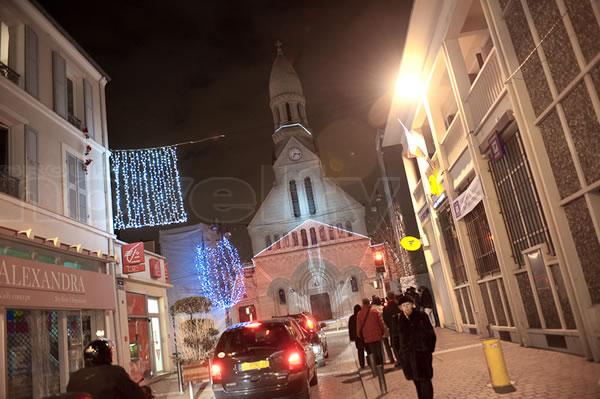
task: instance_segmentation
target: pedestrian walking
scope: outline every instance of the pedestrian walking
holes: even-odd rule
[[[428,288],[424,286],[419,287],[420,300],[420,304],[422,308],[424,313],[428,316],[431,324],[434,328],[436,324],[435,317],[433,311],[433,299],[431,294]]]
[[[360,368],[363,369],[365,368],[365,347],[362,338],[357,336],[357,316],[361,309],[361,305],[357,304],[354,307],[354,313],[350,317],[348,323],[349,338],[351,342],[354,342],[357,351]]]
[[[383,365],[382,340],[384,332],[384,327],[382,317],[379,311],[373,306],[371,306],[369,299],[363,299],[363,306],[357,316],[357,337],[361,338],[363,341],[367,350],[367,354],[374,354],[375,360],[375,366]]]
[[[382,316],[385,324],[389,332],[392,350],[395,358],[395,365],[397,368],[401,367],[399,356],[399,338],[398,327],[396,319],[399,312],[401,312],[397,302],[396,301],[396,296],[393,292],[389,292],[387,296],[387,303],[383,310]]]
[[[417,393],[419,399],[433,399],[433,386],[431,381],[433,376],[432,355],[435,349],[436,338],[435,333],[427,315],[415,308],[414,300],[409,296],[405,296],[399,300],[402,312],[398,314],[398,325],[400,337],[400,354],[403,372],[407,380],[412,380],[415,385]]]
[[[384,334],[382,338],[382,342],[384,346],[385,352],[389,363],[395,363],[395,360],[390,343],[390,334],[389,329],[386,324],[384,319]],[[383,319],[383,315],[384,307],[381,298],[375,297],[372,301],[372,305],[376,308],[382,317]]]

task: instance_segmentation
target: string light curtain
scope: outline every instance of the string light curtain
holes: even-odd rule
[[[242,299],[245,292],[243,266],[237,250],[226,237],[222,237],[217,243],[215,247],[211,247],[203,245],[199,245],[196,250],[196,267],[198,274],[202,295],[210,299],[214,308],[219,309],[227,310],[232,307]]]
[[[184,208],[179,172],[177,166],[177,155],[175,146],[148,149],[130,150],[119,150],[113,151],[111,158],[114,177],[115,205],[114,229],[139,228],[149,226],[156,226],[187,222],[187,214]]]

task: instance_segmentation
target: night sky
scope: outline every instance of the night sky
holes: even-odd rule
[[[224,140],[183,147],[179,149],[180,169],[186,193],[186,206],[192,222],[212,222],[216,219],[230,225],[243,256],[248,256],[242,225],[247,224],[272,184],[272,143],[273,123],[269,106],[268,84],[271,66],[276,54],[274,43],[281,39],[285,55],[291,60],[302,81],[310,126],[315,134],[327,176],[340,179],[341,185],[360,202],[368,203],[377,169],[374,147],[375,129],[384,125],[398,68],[412,1],[170,1],[105,1],[37,0],[112,78],[107,89],[109,146],[114,149],[160,146],[222,134],[228,135]],[[154,239],[157,231],[143,229],[120,232],[120,238],[131,241]],[[223,187],[234,193],[232,198],[217,198],[214,193]]]

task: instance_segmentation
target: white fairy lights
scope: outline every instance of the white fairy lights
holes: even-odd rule
[[[184,208],[179,173],[177,166],[176,146],[169,146],[149,149],[129,150],[114,150],[112,156],[112,168],[114,175],[115,207],[114,228],[119,229],[136,228],[181,223],[187,221],[187,214]]]

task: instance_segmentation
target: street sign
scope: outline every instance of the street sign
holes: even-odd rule
[[[406,236],[401,239],[400,243],[402,247],[406,250],[411,251],[415,251],[421,248],[421,242],[418,238],[411,236]]]

